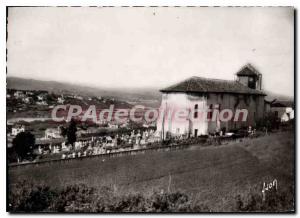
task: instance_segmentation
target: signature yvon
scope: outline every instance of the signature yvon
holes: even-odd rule
[[[273,190],[273,189],[277,190],[278,186],[278,182],[277,179],[274,179],[272,182],[268,183],[264,182],[263,185],[262,191],[263,195],[263,200],[265,200],[265,192],[268,191]]]

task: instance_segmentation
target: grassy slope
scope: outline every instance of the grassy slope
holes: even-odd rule
[[[278,179],[279,189],[288,189],[293,183],[293,134],[289,132],[283,132],[255,139],[247,139],[242,142],[216,147],[212,147],[202,148],[194,147],[188,150],[180,151],[151,153],[151,154],[121,157],[106,160],[98,159],[88,159],[61,164],[59,163],[48,165],[35,166],[24,169],[13,169],[9,171],[10,175],[10,180],[13,184],[19,180],[25,179],[30,180],[36,183],[45,183],[50,185],[59,187],[69,184],[82,182],[94,187],[109,186],[113,187],[118,193],[136,192],[151,193],[155,190],[161,191],[162,190],[167,191],[169,186],[171,191],[182,190],[191,194],[193,199],[209,205],[212,210],[217,211],[230,211],[235,205],[234,197],[238,194],[245,195],[250,192],[260,193],[261,191],[263,182],[270,182],[274,179]]]

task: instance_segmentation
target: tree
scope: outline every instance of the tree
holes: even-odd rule
[[[74,149],[74,144],[76,141],[76,133],[77,129],[75,120],[73,119],[72,118],[67,129],[67,144],[71,144]]]
[[[28,132],[21,132],[14,138],[12,144],[13,144],[13,148],[17,155],[19,161],[21,161],[25,159],[32,159],[34,156],[33,151],[35,147],[35,137],[32,133]]]
[[[17,162],[18,160],[18,155],[16,153],[15,149],[12,147],[8,147],[7,150],[7,159],[9,163]]]
[[[271,131],[273,129],[278,129],[280,124],[280,120],[274,113],[270,112],[271,113],[264,114],[266,115],[262,118],[256,121],[256,128],[259,129],[264,129],[267,133],[267,131]]]
[[[60,128],[60,135],[64,137],[67,135],[67,128],[66,128],[63,126],[58,127]]]

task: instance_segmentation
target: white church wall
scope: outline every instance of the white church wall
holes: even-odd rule
[[[197,136],[204,135],[218,131],[225,127],[226,131],[243,127],[251,126],[255,126],[255,121],[263,117],[264,113],[264,96],[255,95],[257,96],[249,95],[222,93],[217,94],[211,93],[207,95],[180,93],[163,93],[160,111],[166,111],[162,113],[157,122],[157,131],[161,133],[164,132],[164,138],[166,138],[168,131],[172,136],[181,135],[186,135],[194,136],[197,132]],[[246,121],[235,121],[231,120],[226,122],[222,122],[218,120],[210,121],[205,119],[206,114],[198,113],[198,119],[192,118],[194,115],[193,110],[195,109],[195,105],[198,105],[198,111],[205,111],[212,104],[214,110],[218,104],[220,110],[229,109],[232,111],[234,116],[237,110],[246,109],[248,110],[247,119]],[[189,111],[192,117],[184,119],[176,119],[174,115],[177,110],[182,110]]]
[[[194,134],[197,128],[197,135],[203,135],[207,134],[207,122],[196,120],[190,120],[187,113],[191,112],[194,108],[197,103],[199,110],[203,109],[204,110],[206,106],[206,99],[204,96],[194,95],[190,95],[183,93],[163,93],[161,105],[160,110],[161,114],[157,122],[157,131],[161,133],[164,132],[164,136],[166,137],[167,131],[173,135],[181,135],[183,134],[188,135],[189,133]],[[176,113],[180,115],[180,119],[176,118],[175,115]],[[178,113],[179,109],[182,112]],[[186,115],[184,112],[186,110]]]

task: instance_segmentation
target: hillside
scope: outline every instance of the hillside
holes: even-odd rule
[[[269,91],[265,91],[266,95],[267,93],[266,99],[270,101],[274,100],[275,99],[279,100],[280,101],[292,101],[292,102],[294,101],[294,97],[290,96],[288,96],[276,93]]]
[[[292,196],[293,184],[293,166],[294,148],[292,132],[280,132],[254,139],[246,139],[242,142],[234,143],[217,147],[193,147],[187,150],[168,152],[157,152],[131,156],[126,156],[109,159],[86,159],[61,163],[55,163],[48,165],[33,166],[24,168],[15,168],[9,169],[10,182],[13,184],[24,179],[39,184],[49,184],[58,188],[71,184],[83,183],[99,189],[104,186],[112,187],[120,194],[136,193],[137,192],[149,195],[155,191],[167,190],[174,191],[184,191],[190,195],[194,201],[198,201],[209,206],[212,211],[231,211],[235,206],[237,194],[246,197],[251,192],[260,196],[263,182],[270,182],[277,178],[280,191],[288,193],[287,197]],[[268,144],[272,140],[272,145]]]
[[[118,89],[96,87],[92,87],[81,85],[76,84],[59,82],[55,81],[44,81],[31,79],[27,79],[15,77],[7,77],[7,89],[28,90],[43,90],[54,93],[59,94],[75,94],[83,96],[98,96],[115,98],[119,100],[126,101],[133,103],[142,103],[147,106],[151,106],[156,107],[160,104],[160,100],[161,96],[158,89],[147,88],[143,89],[139,88],[125,89],[122,88]]]
[[[7,77],[7,89],[32,90],[44,90],[55,93],[60,94],[65,93],[74,94],[78,94],[84,96],[99,96],[110,97],[129,102],[132,104],[143,104],[146,106],[155,107],[159,107],[161,98],[161,95],[159,91],[159,87],[155,88],[124,88],[115,89],[111,88],[91,87],[82,85],[52,81],[43,81],[39,80],[29,79],[14,77]],[[294,97],[290,96],[287,96],[270,91],[265,91],[267,95],[266,99],[271,101],[275,99],[279,100],[283,100],[294,101]]]

